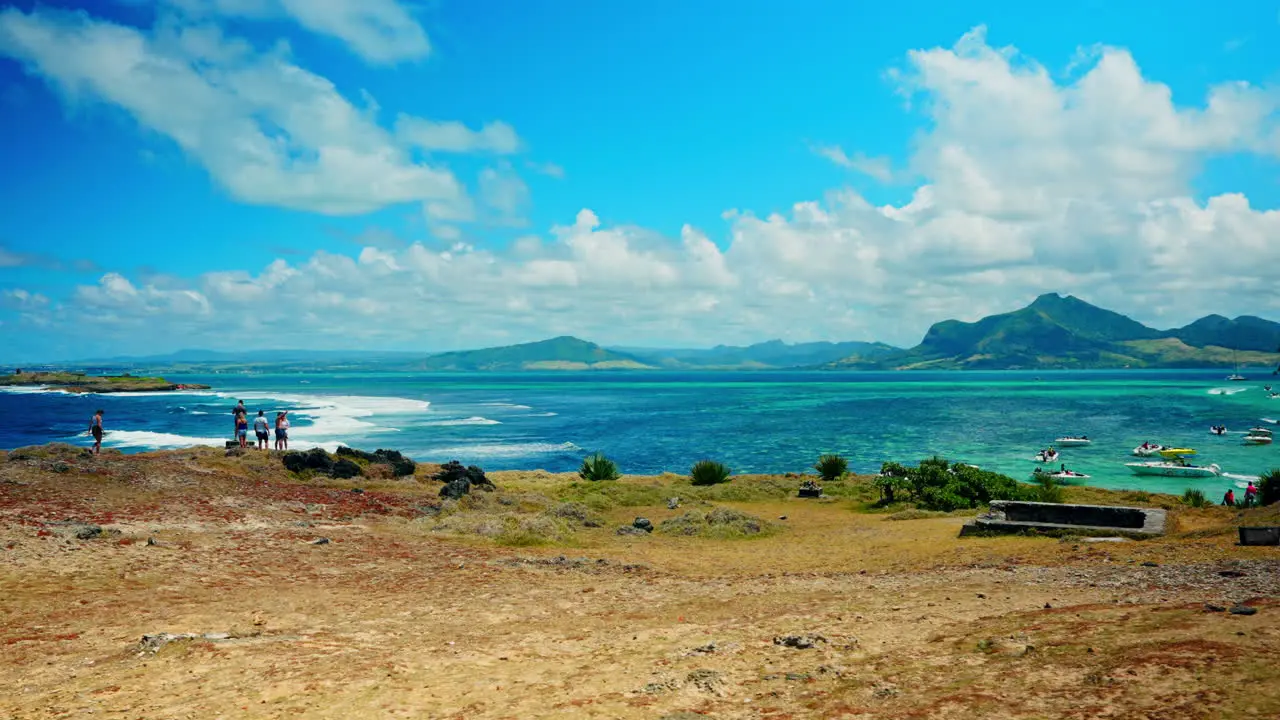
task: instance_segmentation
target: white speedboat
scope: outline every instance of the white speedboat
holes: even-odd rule
[[[1246,381],[1247,379],[1246,377],[1236,373],[1234,373],[1225,378],[1229,381]]]
[[[1248,445],[1264,445],[1273,443],[1273,432],[1267,428],[1259,427],[1254,427],[1247,432],[1242,441]]]
[[[1091,441],[1085,436],[1076,437],[1070,436],[1062,437],[1055,440],[1056,445],[1067,447],[1074,447],[1087,446],[1091,444]]]
[[[1226,426],[1218,425],[1216,426],[1211,426],[1210,433],[1216,435],[1220,436],[1225,435],[1227,432]]]
[[[1079,484],[1084,480],[1089,479],[1089,475],[1068,470],[1048,471],[1036,468],[1031,475],[1031,481],[1037,482],[1046,477],[1051,478],[1058,484],[1066,485]]]
[[[1192,465],[1182,462],[1166,461],[1162,462],[1150,461],[1146,462],[1125,463],[1127,467],[1136,475],[1152,475],[1168,477],[1197,478],[1219,476],[1222,471],[1218,465],[1200,466]]]
[[[1047,450],[1041,451],[1036,455],[1036,462],[1050,464],[1058,462],[1059,454],[1056,450],[1051,449]]]
[[[1157,455],[1162,451],[1166,449],[1166,446],[1149,443],[1146,443],[1133,449],[1132,454],[1141,457],[1153,457]]]

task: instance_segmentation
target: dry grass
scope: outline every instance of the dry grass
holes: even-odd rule
[[[799,478],[737,478],[727,486],[692,488],[679,477],[631,478],[584,489],[571,475],[492,473],[501,490],[441,504],[428,469],[409,481],[298,483],[262,454],[231,458],[202,450],[68,460],[70,471],[48,469],[49,457],[0,461],[0,717],[409,717],[474,718],[543,717],[657,718],[680,712],[719,718],[1277,717],[1280,707],[1272,659],[1280,649],[1280,608],[1275,602],[1277,551],[1234,546],[1235,524],[1277,522],[1277,509],[1174,508],[1175,532],[1144,542],[1107,543],[1016,537],[957,539],[964,517],[860,512],[870,500],[863,480],[845,481],[833,500],[793,498]],[[760,517],[767,533],[615,535],[639,514],[656,525],[693,514],[708,528]],[[137,640],[154,632],[232,633],[228,641],[188,640],[139,657]],[[97,522],[121,534],[90,541],[65,540],[50,523],[69,516]],[[816,633],[827,639],[808,651],[779,647],[773,637]],[[1077,501],[1124,503],[1122,494],[1071,487]],[[1258,607],[1253,617],[1203,611],[1204,602]]]

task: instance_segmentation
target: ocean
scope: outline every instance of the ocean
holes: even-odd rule
[[[90,445],[86,430],[93,410],[105,409],[106,445],[126,452],[221,444],[232,436],[232,407],[239,398],[253,411],[291,410],[291,448],[394,448],[422,461],[458,460],[490,469],[575,470],[585,455],[599,450],[615,460],[626,474],[684,473],[699,458],[721,460],[738,473],[805,471],[823,452],[843,453],[857,472],[874,473],[886,459],[910,464],[935,454],[1028,480],[1035,453],[1063,435],[1085,434],[1095,442],[1088,448],[1061,448],[1061,463],[1091,476],[1088,485],[1178,493],[1195,486],[1217,500],[1228,486],[1280,465],[1280,446],[1243,446],[1243,430],[1280,417],[1280,400],[1262,388],[1280,379],[1267,374],[1244,382],[1225,382],[1223,371],[1124,371],[1065,372],[570,372],[502,374],[327,374],[168,376],[172,382],[210,384],[212,391],[79,396],[28,387],[0,392],[0,447],[10,448],[53,441]],[[1198,464],[1218,463],[1228,475],[1200,480],[1135,477],[1122,464],[1135,460],[1130,450],[1145,441],[1196,448]],[[1221,438],[1207,432],[1216,423],[1231,431]]]

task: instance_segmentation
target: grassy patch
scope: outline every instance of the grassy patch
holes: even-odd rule
[[[758,517],[729,508],[717,507],[707,512],[693,511],[665,520],[658,524],[657,531],[665,535],[692,536],[721,539],[760,537],[770,534],[773,529],[771,525]]]

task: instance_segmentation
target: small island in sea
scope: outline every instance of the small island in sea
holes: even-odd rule
[[[116,376],[93,376],[78,372],[57,371],[53,372],[26,372],[18,368],[14,373],[0,376],[0,387],[24,386],[55,387],[59,390],[70,393],[100,393],[161,392],[183,390],[198,390],[209,389],[208,385],[172,383],[161,377],[151,377],[135,376],[126,373]]]

